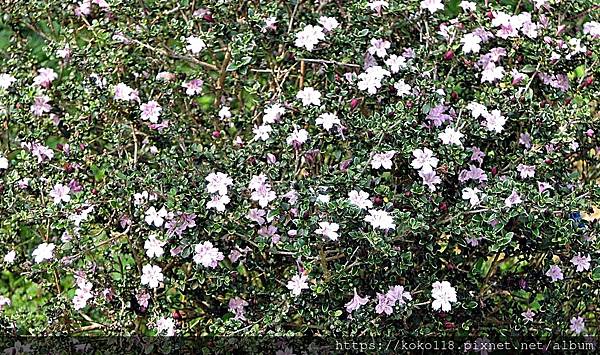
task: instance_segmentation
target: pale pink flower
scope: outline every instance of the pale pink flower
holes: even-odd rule
[[[150,237],[145,241],[144,246],[145,251],[146,249],[146,254],[149,258],[156,257],[160,257],[162,256],[164,252],[163,247],[166,243],[165,241],[161,241],[157,239],[156,235],[150,235]]]
[[[62,202],[68,202],[71,200],[70,193],[70,189],[68,186],[59,183],[55,184],[49,195],[49,196],[54,199],[54,204],[59,204]]]
[[[434,299],[432,303],[432,308],[435,310],[440,310],[447,312],[451,310],[451,303],[457,302],[457,296],[455,288],[451,286],[450,282],[444,281],[441,282],[437,281],[432,284],[432,296]]]
[[[392,216],[389,215],[389,213],[383,210],[377,210],[371,209],[367,212],[370,213],[364,219],[365,221],[370,223],[373,228],[385,230],[390,229],[394,229],[396,225],[395,224]]]
[[[287,288],[291,291],[292,295],[296,296],[300,295],[302,290],[304,289],[308,289],[309,287],[307,283],[308,278],[306,275],[302,274],[298,274],[298,275],[293,276],[291,280],[287,282]]]
[[[386,59],[385,63],[390,69],[391,73],[395,73],[399,72],[400,68],[404,68],[407,66],[406,61],[406,59],[402,56],[398,56],[394,54],[392,54]]]
[[[185,48],[189,51],[190,51],[194,54],[196,54],[200,52],[206,48],[206,43],[201,38],[194,36],[190,36],[186,38],[186,40],[188,44]]]
[[[516,190],[513,190],[510,196],[505,199],[505,206],[510,208],[511,207],[515,205],[520,204],[522,201],[521,197],[519,195]]]
[[[48,88],[50,86],[51,82],[55,80],[58,76],[54,71],[52,68],[43,68],[38,70],[38,74],[34,79],[34,84],[44,88]]]
[[[339,26],[339,23],[336,18],[331,17],[321,16],[318,21],[323,27],[325,31],[330,32]]]
[[[327,238],[328,238],[333,241],[337,240],[339,235],[338,235],[337,231],[339,230],[339,225],[336,223],[323,222],[319,222],[319,224],[320,228],[316,229],[314,233],[322,235]]]
[[[188,96],[192,96],[198,94],[202,92],[203,85],[204,83],[202,79],[194,79],[187,82],[182,83],[182,87],[186,89],[186,93]]]
[[[138,91],[133,89],[127,85],[123,83],[118,83],[114,88],[114,99],[117,100],[129,101],[134,100],[139,100],[138,93]]]
[[[228,186],[233,185],[233,181],[228,174],[217,172],[215,173],[210,173],[205,179],[208,183],[206,187],[208,193],[217,193],[217,192],[221,195],[226,195],[228,191]]]
[[[152,100],[145,103],[144,103],[140,105],[141,117],[143,120],[148,120],[153,123],[157,123],[159,117],[162,110],[162,107],[156,101]]]
[[[427,172],[433,170],[434,167],[437,167],[439,160],[433,156],[433,152],[427,148],[417,149],[413,150],[412,155],[416,158],[411,162],[411,166],[415,169],[420,169]]]
[[[367,209],[372,208],[373,204],[369,199],[369,194],[366,192],[353,190],[348,193],[349,202],[355,206],[361,209]]]
[[[375,310],[377,314],[381,314],[385,313],[387,315],[391,315],[393,312],[393,305],[392,301],[388,298],[386,294],[377,293],[378,304],[376,305]]]
[[[517,165],[517,171],[519,172],[521,179],[525,179],[529,177],[534,177],[535,173],[535,166],[522,164]]]
[[[442,142],[442,143],[446,145],[451,144],[462,146],[462,142],[460,140],[464,135],[458,130],[456,130],[448,126],[448,127],[445,128],[444,132],[440,133],[439,134],[438,136]]]
[[[200,243],[195,246],[195,254],[193,258],[194,262],[198,264],[201,264],[205,267],[215,268],[218,266],[218,262],[223,260],[224,256],[210,241],[205,241]]]
[[[394,151],[388,151],[386,152],[373,154],[373,155],[371,159],[371,165],[373,169],[381,169],[379,168],[387,169],[391,169],[393,163],[392,160],[396,152]]]
[[[145,220],[147,224],[156,226],[157,227],[161,227],[164,222],[164,218],[169,214],[164,206],[158,211],[156,210],[154,206],[150,206],[145,213]]]
[[[308,132],[304,129],[300,129],[299,131],[296,127],[293,132],[287,137],[286,142],[290,145],[297,147],[304,143],[308,140]]]
[[[368,52],[377,56],[381,58],[384,58],[387,54],[387,49],[389,49],[391,45],[392,44],[388,41],[381,39],[376,39],[374,38],[370,41],[371,45],[368,49]]]
[[[226,208],[225,206],[230,202],[230,198],[226,195],[215,194],[212,197],[207,203],[206,206],[207,209],[213,208],[218,212],[224,212]]]
[[[30,109],[32,113],[36,116],[41,116],[45,113],[49,113],[51,109],[51,105],[47,103],[50,102],[50,98],[45,95],[41,95],[43,96],[36,96],[34,99],[34,103],[31,107]]]
[[[437,174],[435,170],[428,171],[420,170],[418,175],[422,178],[422,182],[425,186],[426,184],[431,192],[436,191],[436,185],[441,183],[441,179],[440,178]]]
[[[332,129],[335,124],[340,125],[341,123],[336,114],[334,113],[322,113],[316,120],[316,124],[318,125],[322,125],[324,129],[328,130]]]

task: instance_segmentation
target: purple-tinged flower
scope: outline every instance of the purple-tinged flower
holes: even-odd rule
[[[235,297],[235,298],[230,299],[229,304],[228,302],[229,311],[235,314],[235,317],[232,319],[244,321],[246,320],[245,315],[245,311],[244,307],[248,306],[249,304],[248,302],[243,299],[239,297]]]
[[[438,127],[440,126],[447,121],[452,121],[452,117],[448,114],[444,112],[449,108],[441,103],[440,105],[433,107],[429,112],[426,118],[432,122],[434,126]]]
[[[570,330],[574,332],[575,334],[579,334],[583,332],[585,329],[585,319],[579,316],[577,317],[573,317],[570,321]]]
[[[41,116],[45,113],[46,113],[50,112],[51,108],[52,108],[50,104],[47,103],[51,100],[48,96],[44,95],[42,96],[36,96],[34,99],[34,103],[31,107],[30,109],[32,113],[36,116]]]
[[[359,296],[356,290],[356,288],[354,288],[354,294],[353,298],[345,305],[347,313],[351,313],[356,310],[357,310],[368,302],[369,298],[368,296],[364,297],[364,298]]]
[[[533,318],[535,315],[535,314],[531,309],[527,309],[527,311],[521,313],[522,317],[523,316],[526,323],[529,322],[533,322]]]
[[[510,196],[505,199],[505,206],[510,208],[511,207],[522,202],[522,200],[516,190],[513,190]]]
[[[576,270],[577,272],[581,272],[585,270],[589,270],[590,268],[590,263],[591,259],[590,255],[584,256],[582,256],[579,252],[577,255],[573,256],[574,257],[570,260],[573,265],[576,266]]]
[[[546,277],[547,276],[551,278],[551,282],[555,282],[558,280],[563,280],[563,275],[562,271],[559,266],[555,265],[552,265],[546,273]]]
[[[523,133],[520,135],[519,142],[520,144],[524,145],[527,149],[531,148],[531,136],[527,133]]]
[[[388,315],[390,315],[393,313],[393,309],[392,305],[393,303],[388,297],[386,294],[377,293],[378,303],[375,309],[377,314],[381,314],[384,313]]]
[[[535,166],[522,164],[517,165],[517,171],[519,172],[521,179],[525,179],[529,177],[534,177],[535,173]]]
[[[224,255],[216,248],[215,248],[211,242],[205,241],[206,242],[198,243],[195,247],[195,254],[193,259],[197,264],[201,264],[205,267],[215,268],[218,266],[218,262],[224,259]]]

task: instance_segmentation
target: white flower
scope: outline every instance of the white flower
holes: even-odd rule
[[[265,141],[269,139],[271,131],[272,132],[273,131],[271,126],[268,124],[263,124],[263,125],[256,127],[256,125],[253,129],[254,136],[254,140],[259,140]]]
[[[457,298],[456,291],[449,282],[445,281],[440,282],[436,281],[432,286],[432,297],[435,299],[432,303],[432,308],[435,310],[440,310],[446,312],[451,310],[451,303],[457,302]]]
[[[230,108],[226,106],[223,106],[220,110],[218,114],[218,115],[220,118],[222,120],[226,118],[231,118],[232,115],[230,111]]]
[[[324,129],[329,130],[336,124],[340,125],[340,121],[335,113],[322,113],[316,120],[316,124],[318,125],[322,125]]]
[[[433,156],[433,152],[427,148],[421,149],[415,149],[412,153],[415,158],[411,163],[411,166],[415,169],[420,169],[424,171],[432,171],[434,167],[437,167],[439,160]]]
[[[217,210],[218,212],[222,212],[226,209],[225,205],[226,205],[230,202],[230,198],[226,195],[222,195],[216,194],[211,198],[211,200],[207,202],[206,207],[207,209],[213,208]]]
[[[12,83],[16,81],[16,80],[13,76],[9,74],[3,73],[4,74],[0,74],[0,89],[8,89],[12,84]]]
[[[372,156],[371,162],[372,168],[377,169],[379,169],[383,167],[385,169],[391,169],[392,165],[392,159],[395,154],[395,151],[389,151],[387,152],[381,153],[377,153]]]
[[[487,82],[485,81],[492,83],[497,80],[501,79],[504,75],[505,71],[503,67],[501,66],[496,66],[495,63],[491,62],[487,64],[487,65],[482,72],[481,82]]]
[[[498,133],[502,132],[504,128],[504,124],[506,123],[506,119],[499,110],[493,110],[489,113],[486,113],[482,116],[486,119],[484,123],[485,127],[490,131],[494,131]]]
[[[391,72],[393,73],[397,73],[402,66],[402,68],[406,67],[406,59],[402,56],[398,56],[394,54],[391,54],[387,60],[386,58],[385,64],[389,66]]]
[[[232,179],[226,174],[219,172],[214,173],[210,173],[205,179],[208,183],[206,188],[207,188],[208,193],[214,193],[218,192],[221,195],[227,195],[228,186],[231,186],[233,183]]]
[[[299,131],[296,127],[295,130],[287,137],[286,142],[290,145],[298,144],[302,144],[306,142],[308,139],[308,132],[304,129],[300,129]]]
[[[446,127],[445,131],[443,132],[438,135],[441,140],[442,140],[443,144],[455,144],[461,146],[462,146],[462,142],[459,140],[464,136],[461,132],[450,127]]]
[[[306,282],[308,278],[306,275],[296,275],[292,277],[292,278],[287,284],[287,288],[291,290],[292,295],[296,296],[300,295],[301,291],[304,289],[308,289],[309,287],[307,283]]]
[[[54,204],[59,204],[62,202],[69,202],[71,198],[69,194],[70,193],[70,189],[68,186],[57,183],[53,188],[49,194],[49,196],[53,198],[54,200]]]
[[[8,264],[12,264],[14,261],[16,256],[16,252],[14,250],[10,250],[4,257],[4,262]]]
[[[191,37],[186,38],[188,44],[185,48],[195,54],[199,53],[200,52],[207,47],[205,43],[201,38],[193,36],[189,36]]]
[[[42,243],[34,250],[32,254],[35,258],[34,259],[36,263],[40,263],[45,260],[49,260],[53,258],[53,252],[56,246],[52,243]]]
[[[145,220],[147,224],[152,225],[154,224],[157,228],[163,225],[164,219],[168,214],[168,213],[164,206],[158,211],[156,210],[154,206],[152,206],[148,208],[148,209],[145,213]]]
[[[9,160],[2,156],[0,156],[0,169],[8,169],[9,162],[7,161]]]
[[[156,321],[156,329],[158,334],[156,335],[174,336],[175,334],[175,323],[173,318],[162,317]]]
[[[164,251],[162,247],[167,243],[165,241],[161,241],[157,239],[156,235],[152,235],[145,241],[144,246],[145,251],[146,249],[146,255],[151,258],[154,257],[160,257],[163,255]]]
[[[362,91],[367,90],[371,94],[375,94],[378,88],[382,86],[381,82],[385,76],[391,76],[390,72],[386,70],[379,66],[372,66],[367,69],[364,73],[359,74],[358,79],[360,80],[357,84],[358,88]]]
[[[394,84],[394,88],[396,89],[397,95],[398,96],[402,97],[406,95],[410,95],[412,87],[409,85],[405,83],[403,79],[402,79],[398,81],[398,82]]]
[[[151,288],[157,288],[160,282],[164,281],[164,277],[162,273],[162,269],[158,266],[148,264],[142,267],[141,285],[147,285]]]
[[[303,107],[304,106],[308,106],[312,104],[313,105],[320,106],[321,104],[321,93],[313,88],[314,87],[307,87],[297,93],[296,98],[302,100]]]
[[[470,11],[472,12],[476,10],[476,4],[475,2],[467,1],[461,1],[459,5],[464,11]]]
[[[316,26],[308,25],[300,32],[296,33],[295,45],[298,47],[305,47],[308,51],[312,51],[314,48],[314,46],[318,44],[320,40],[325,40],[325,35],[321,26]]]
[[[370,42],[372,46],[368,48],[368,52],[371,54],[375,54],[377,56],[381,58],[383,58],[387,55],[387,51],[390,47],[390,42],[382,39],[377,39],[373,38]]]
[[[372,225],[373,228],[378,228],[384,230],[391,229],[395,229],[395,224],[392,216],[390,216],[388,212],[381,210],[376,210],[372,209],[368,211],[369,215],[366,216],[364,220]]]
[[[276,122],[285,114],[285,110],[281,104],[276,103],[264,109],[263,123],[271,124]]]
[[[476,102],[472,102],[467,105],[467,109],[469,109],[470,110],[472,115],[475,119],[481,116],[486,117],[487,114],[488,116],[488,111],[486,107],[486,106]]]
[[[430,11],[430,13],[433,13],[439,10],[443,10],[444,9],[444,5],[442,4],[442,0],[422,0],[420,4],[420,8],[422,9],[426,9]]]
[[[373,205],[371,201],[369,199],[369,194],[366,192],[353,190],[348,193],[348,196],[350,203],[361,209],[368,209],[372,207]]]
[[[329,203],[330,201],[330,196],[325,194],[319,194],[316,199],[317,202],[322,203]]]
[[[331,32],[331,31],[339,26],[339,23],[336,18],[331,17],[321,16],[318,21],[323,27],[326,31]]]
[[[475,34],[471,33],[467,33],[469,34],[464,35],[462,39],[461,38],[461,43],[463,43],[463,50],[464,54],[472,52],[474,53],[478,53],[481,48],[480,44],[482,40],[481,39],[480,37]]]
[[[462,198],[466,200],[468,199],[471,205],[471,206],[475,206],[479,204],[480,202],[479,196],[477,194],[482,191],[476,188],[471,188],[467,187],[462,190]]]
[[[337,240],[339,235],[338,235],[337,231],[339,230],[339,225],[336,223],[323,222],[319,222],[320,229],[315,230],[315,233],[322,235],[328,238],[333,241]]]

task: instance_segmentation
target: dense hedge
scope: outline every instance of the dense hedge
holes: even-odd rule
[[[12,2],[0,17],[0,256],[5,254],[0,281],[0,326],[15,334],[107,334],[261,335],[276,334],[360,335],[497,335],[599,334],[600,264],[598,233],[600,194],[593,166],[598,164],[600,124],[597,108],[600,24],[594,1],[510,0],[471,3],[457,0],[364,1],[233,2],[84,0],[80,3],[50,0]]]

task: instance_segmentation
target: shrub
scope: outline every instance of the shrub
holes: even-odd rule
[[[503,1],[487,4],[453,0],[277,2],[189,1],[154,1],[84,0],[79,3],[50,0],[13,3],[0,21],[0,95],[2,131],[0,150],[0,252],[5,255],[0,283],[1,326],[15,334],[48,335],[358,335],[535,336],[578,334],[597,335],[600,274],[598,232],[600,190],[597,185],[598,141],[597,81],[599,24],[593,1]]]

